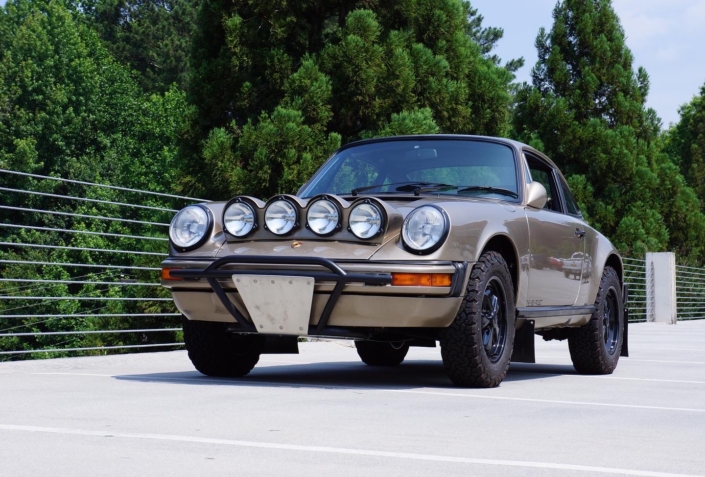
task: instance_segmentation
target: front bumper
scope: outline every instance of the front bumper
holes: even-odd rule
[[[315,281],[308,335],[336,336],[341,334],[335,327],[398,328],[438,328],[448,326],[454,319],[461,302],[467,279],[467,263],[423,261],[407,262],[334,261],[320,257],[227,256],[213,261],[205,259],[186,260],[174,257],[163,262],[162,267],[171,268],[171,276],[182,280],[163,280],[161,284],[171,289],[176,306],[191,320],[229,322],[233,331],[248,333],[256,331],[248,312],[232,280],[232,275],[271,275],[312,277]],[[391,285],[393,272],[408,273],[450,273],[454,276],[450,287],[407,287]]]

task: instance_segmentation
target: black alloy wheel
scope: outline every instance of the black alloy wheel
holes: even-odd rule
[[[620,333],[620,326],[618,306],[617,296],[617,292],[614,287],[610,287],[607,293],[604,312],[603,311],[602,323],[605,348],[608,354],[613,355],[615,352],[619,343]]]
[[[568,341],[571,358],[575,369],[582,374],[611,374],[616,367],[621,353],[624,329],[624,308],[621,293],[621,283],[617,273],[611,266],[606,266],[600,283],[595,302],[595,310],[588,324],[571,331]]]
[[[483,296],[482,307],[482,339],[485,352],[489,360],[493,363],[498,362],[502,357],[506,344],[507,333],[506,302],[504,288],[500,280],[496,277],[492,277],[487,285]]]
[[[512,354],[515,331],[515,308],[513,282],[506,262],[500,253],[490,251],[483,254],[473,268],[470,275],[465,295],[455,318],[449,327],[443,330],[440,337],[441,351],[444,366],[451,381],[458,386],[487,388],[498,386],[506,375]]]

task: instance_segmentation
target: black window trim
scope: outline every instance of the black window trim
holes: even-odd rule
[[[569,216],[578,218],[583,220],[583,215],[579,207],[578,203],[568,185],[567,181],[557,169],[554,169],[554,174],[556,177],[560,195],[562,203],[565,207],[565,214]],[[567,199],[565,198],[565,194],[564,187],[571,195],[571,197],[578,210],[578,214],[573,214],[568,211],[567,203]]]
[[[530,172],[531,166],[528,164],[529,158],[533,161],[538,162],[544,166],[545,166],[548,171],[548,175],[553,179],[556,189],[557,197],[553,197],[554,200],[558,198],[558,206],[559,210],[549,209],[541,209],[548,212],[549,212],[567,215],[572,215],[567,213],[567,209],[565,201],[557,174],[557,169],[547,162],[544,159],[530,151],[525,151],[522,152],[526,157],[526,163]]]

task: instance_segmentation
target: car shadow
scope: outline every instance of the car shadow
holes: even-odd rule
[[[372,367],[353,361],[280,365],[269,365],[256,367],[250,374],[242,378],[217,378],[205,376],[196,371],[187,371],[123,375],[113,376],[118,380],[199,385],[234,386],[307,387],[350,390],[363,389],[413,389],[424,388],[451,389],[455,388],[447,376],[441,362],[434,360],[410,360],[397,367]],[[576,374],[574,367],[567,365],[557,365],[512,363],[504,382],[509,383],[540,379],[550,379],[558,376]]]

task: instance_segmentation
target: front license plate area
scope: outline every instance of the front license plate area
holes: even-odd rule
[[[314,279],[309,277],[270,276],[264,275],[233,275],[232,278],[257,330],[262,333],[285,335],[304,335],[308,334],[308,328],[311,311],[314,286]]]

